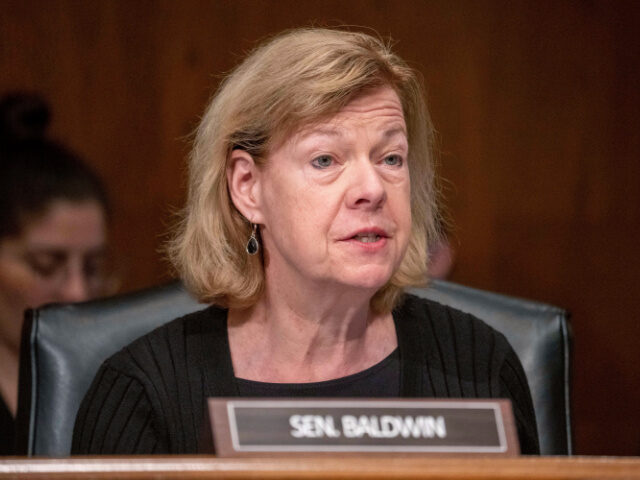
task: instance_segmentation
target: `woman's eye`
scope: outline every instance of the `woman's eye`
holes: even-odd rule
[[[397,155],[390,155],[384,158],[384,162],[386,165],[393,166],[400,166],[403,164],[403,160],[401,156]]]
[[[56,274],[58,270],[58,267],[54,265],[32,264],[31,267],[34,272],[40,276],[45,278],[50,277]]]
[[[61,259],[54,255],[36,255],[32,256],[30,255],[26,257],[26,261],[30,268],[38,275],[44,278],[50,277],[56,275],[64,265],[64,259]]]
[[[313,159],[311,163],[314,168],[320,169],[324,169],[329,167],[333,164],[333,160],[331,156],[326,155],[322,155]]]

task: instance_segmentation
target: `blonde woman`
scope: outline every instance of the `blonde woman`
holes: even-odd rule
[[[287,31],[259,47],[223,82],[207,109],[197,134],[190,162],[188,205],[169,252],[187,287],[210,308],[173,321],[130,345],[103,364],[79,411],[73,442],[74,453],[197,453],[207,396],[509,397],[513,402],[523,453],[538,452],[535,418],[526,379],[519,361],[504,337],[469,315],[402,293],[405,286],[425,284],[428,246],[438,235],[431,146],[433,132],[417,75],[383,43],[367,34],[321,29]]]

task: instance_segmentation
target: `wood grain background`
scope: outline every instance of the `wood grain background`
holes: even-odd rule
[[[52,102],[55,134],[85,156],[107,180],[114,204],[112,240],[124,291],[161,283],[170,277],[158,251],[173,210],[184,201],[184,160],[190,134],[221,75],[230,69],[256,41],[289,27],[312,25],[355,25],[367,27],[396,40],[396,51],[424,74],[431,109],[440,139],[440,171],[445,181],[447,202],[454,222],[453,238],[458,262],[451,278],[459,283],[554,303],[572,311],[574,332],[573,411],[577,454],[640,455],[640,287],[640,126],[640,9],[635,1],[500,1],[314,0],[125,1],[1,0],[0,5],[0,90],[27,89],[40,91]]]

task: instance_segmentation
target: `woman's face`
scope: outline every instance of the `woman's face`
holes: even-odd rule
[[[52,302],[73,302],[87,300],[99,294],[103,286],[103,267],[105,252],[105,219],[102,207],[97,202],[76,203],[60,200],[52,203],[43,215],[27,223],[19,236],[0,239],[0,337],[2,342],[7,342],[11,348],[18,348],[24,310]]]
[[[343,290],[347,287],[364,288],[372,294],[385,284],[399,265],[406,251],[411,229],[410,188],[407,133],[402,106],[396,93],[389,86],[375,90],[356,98],[332,118],[301,129],[270,154],[259,174],[257,194],[258,214],[251,219],[261,225],[261,235],[266,254],[267,283],[274,282],[281,288],[305,288],[320,293],[324,287]]]

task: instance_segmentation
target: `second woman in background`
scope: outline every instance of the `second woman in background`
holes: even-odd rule
[[[95,297],[103,292],[106,242],[107,198],[102,182],[76,155],[62,145],[47,138],[45,134],[50,115],[47,105],[37,96],[26,94],[11,94],[0,98],[0,401],[0,456],[14,453],[14,422],[17,406],[18,371],[21,327],[25,310],[53,302],[78,302]]]

